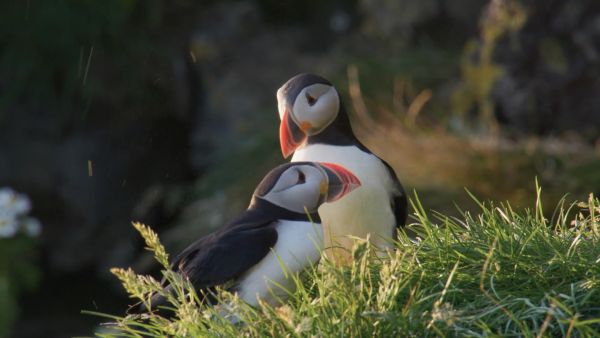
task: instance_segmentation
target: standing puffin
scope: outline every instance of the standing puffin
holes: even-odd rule
[[[384,161],[372,153],[357,139],[352,130],[349,119],[336,88],[327,80],[315,74],[299,74],[287,81],[277,92],[278,108],[281,121],[279,133],[281,149],[285,159],[294,152],[291,162],[310,161],[336,163],[352,171],[361,182],[361,186],[342,200],[321,206],[319,211],[325,230],[326,253],[335,261],[342,263],[349,259],[349,252],[353,244],[352,237],[367,238],[377,247],[383,249],[390,248],[398,227],[404,226],[407,218],[407,200],[404,190],[392,168]]]
[[[360,185],[360,181],[350,172],[339,165],[328,163],[296,162],[281,165],[271,170],[260,183],[254,192],[248,209],[231,222],[212,233],[197,240],[176,257],[172,264],[172,269],[187,278],[197,290],[209,295],[216,286],[223,286],[238,294],[241,299],[253,306],[258,305],[260,299],[274,305],[285,297],[294,284],[289,274],[301,271],[319,260],[322,247],[323,232],[317,209],[323,203],[336,201]],[[150,301],[151,307],[155,309],[166,304],[166,300],[161,294],[155,294]],[[172,293],[171,286],[166,286],[165,290]],[[208,301],[214,300],[207,296]]]

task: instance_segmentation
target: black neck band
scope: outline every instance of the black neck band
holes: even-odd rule
[[[306,143],[309,144],[323,144],[339,146],[356,146],[363,151],[370,153],[370,151],[358,140],[354,134],[347,114],[343,105],[341,104],[336,118],[329,126],[319,133],[308,137]]]

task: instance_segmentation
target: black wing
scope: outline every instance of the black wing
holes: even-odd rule
[[[191,281],[196,290],[206,290],[225,283],[238,277],[262,260],[276,243],[278,236],[273,224],[275,220],[259,210],[248,210],[235,220],[217,231],[202,238],[193,243],[175,258],[171,266],[174,271],[180,273]],[[158,293],[152,297],[151,303],[154,309],[164,304],[166,300]],[[167,285],[164,290],[171,293],[171,286]],[[147,310],[143,306],[141,310]]]
[[[270,249],[274,246],[277,240],[277,232],[272,225],[274,220],[257,217],[256,213],[248,211],[239,218],[222,229],[195,242],[177,256],[172,265],[174,271],[179,272],[188,278],[198,290],[222,284],[239,276],[256,264],[269,253]]]
[[[408,212],[408,207],[407,198],[404,189],[399,180],[392,167],[384,160],[380,159],[387,169],[394,183],[396,190],[394,194],[391,198],[392,209],[395,216],[396,220],[397,227],[401,227],[405,225],[407,220]]]

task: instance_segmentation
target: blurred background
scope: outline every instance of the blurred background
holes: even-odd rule
[[[341,93],[359,139],[393,166],[408,192],[417,191],[426,208],[452,215],[477,207],[464,190],[465,186],[480,199],[511,203],[517,209],[533,205],[536,176],[542,187],[549,217],[563,195],[569,201],[586,198],[589,193],[600,193],[600,3],[596,0],[303,0],[196,1],[190,0],[11,0],[0,2],[0,189],[0,239],[0,337],[57,337],[91,335],[103,319],[79,313],[82,309],[122,315],[130,301],[108,268],[132,266],[139,273],[157,273],[157,267],[143,251],[143,244],[129,222],[141,220],[155,229],[170,252],[175,253],[197,237],[223,224],[247,205],[252,190],[269,168],[284,161],[279,153],[275,90],[298,72],[314,72],[332,80]]]

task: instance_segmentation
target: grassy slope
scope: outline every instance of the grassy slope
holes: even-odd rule
[[[221,296],[231,302],[236,315],[246,324],[232,324],[217,313],[223,309],[197,307],[193,297],[173,299],[179,319],[170,320],[154,315],[118,317],[107,316],[119,326],[109,326],[97,333],[101,336],[207,336],[374,337],[409,336],[562,336],[583,337],[600,335],[600,202],[591,198],[588,202],[567,208],[558,208],[552,220],[544,219],[541,203],[534,209],[516,212],[506,205],[481,204],[480,214],[463,213],[461,217],[452,220],[440,214],[428,219],[417,198],[414,206],[416,221],[411,227],[420,234],[420,241],[414,242],[400,235],[397,251],[384,258],[378,258],[366,244],[356,245],[354,266],[341,269],[326,261],[297,279],[298,289],[284,306],[277,308],[265,306],[255,309],[237,301],[233,295],[224,292]],[[130,270],[114,270],[132,297],[143,297],[148,291],[161,289],[155,281],[136,275]],[[166,256],[158,241],[147,228],[139,227],[158,260],[166,265]],[[165,275],[183,289],[186,283],[167,271]]]

